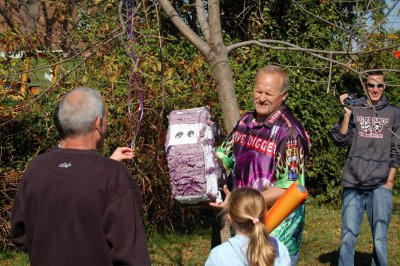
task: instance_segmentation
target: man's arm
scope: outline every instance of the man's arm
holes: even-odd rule
[[[120,195],[108,205],[103,217],[103,227],[108,241],[111,247],[111,255],[113,264],[124,265],[132,265],[143,266],[150,265],[150,260],[145,231],[141,217],[142,209],[142,201],[140,191],[136,184],[133,181],[128,183],[122,182],[118,186],[132,187],[122,195]]]
[[[349,130],[349,125],[351,116],[351,112],[349,113],[346,112],[343,117],[343,119],[339,129],[339,132],[344,135],[348,134]]]
[[[269,208],[274,205],[275,202],[285,193],[286,189],[277,187],[269,187],[269,188],[261,192],[265,200],[267,207],[268,208]]]
[[[386,188],[393,189],[394,184],[396,177],[397,169],[399,165],[400,157],[400,109],[396,107],[394,117],[395,117],[393,126],[391,134],[390,160],[389,167],[389,172],[387,180],[385,184]]]
[[[349,124],[352,112],[350,108],[344,107],[344,116],[342,122],[340,126],[339,131],[341,134],[346,135],[348,132],[349,128]],[[342,94],[340,97],[340,101],[344,106],[344,101],[348,96],[348,94]]]
[[[393,167],[391,168],[389,168],[389,174],[387,180],[387,181],[384,186],[387,188],[392,190],[393,188],[396,176],[397,169]]]
[[[353,129],[350,124],[351,123],[352,111],[351,109],[347,107],[343,107],[344,113],[343,117],[341,119],[338,124],[335,125],[329,134],[332,139],[338,146],[342,146],[349,145],[351,144],[352,140]],[[341,104],[344,105],[344,101],[348,96],[348,94],[342,94],[339,99],[340,99]]]
[[[238,122],[235,127],[231,132],[224,140],[219,147],[217,147],[215,152],[217,160],[219,165],[223,170],[228,172],[227,175],[231,174],[234,169],[233,148],[234,142],[233,138],[234,134],[239,122]],[[230,195],[230,191],[225,184],[222,189],[225,194],[225,198],[223,202],[209,202],[208,205],[215,208],[222,209],[227,208],[228,202]]]
[[[22,181],[16,194],[15,198],[13,202],[13,205],[11,217],[11,237],[12,241],[18,249],[19,249],[24,252],[28,252],[27,245],[26,233],[25,229],[24,214],[22,200],[22,195],[23,181]]]
[[[271,187],[261,192],[268,208],[270,207],[285,193],[286,189],[281,188],[277,187]],[[219,209],[223,209],[227,207],[229,200],[230,196],[230,192],[226,185],[225,185],[223,189],[223,190],[226,195],[225,199],[224,201],[219,203],[211,202],[208,204],[212,207],[218,208]]]
[[[291,186],[293,183],[297,182],[305,187],[307,159],[311,145],[307,134],[301,125],[294,127],[290,127],[285,130],[285,138],[278,142],[275,153],[276,160],[275,163],[275,173],[276,181],[272,187],[268,187],[262,192],[265,200],[268,207],[272,206],[285,192],[287,188]]]

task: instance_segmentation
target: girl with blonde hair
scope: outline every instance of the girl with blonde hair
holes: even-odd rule
[[[205,264],[207,266],[221,266],[226,265],[231,266],[240,265],[257,266],[278,265],[282,266],[286,265],[290,265],[290,258],[287,248],[281,242],[274,238],[269,236],[264,224],[266,207],[264,199],[261,192],[251,188],[245,187],[233,191],[229,196],[229,201],[228,206],[224,211],[236,234],[227,241],[212,249]]]

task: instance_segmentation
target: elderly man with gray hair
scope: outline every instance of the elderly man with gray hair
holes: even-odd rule
[[[233,188],[251,187],[261,192],[265,200],[266,206],[271,207],[294,182],[305,186],[307,160],[310,148],[309,138],[304,128],[284,102],[288,98],[289,79],[288,75],[280,66],[268,65],[258,71],[253,86],[253,99],[254,109],[244,114],[239,120],[231,133],[220,147],[227,147],[226,155],[231,155],[229,166],[225,163],[226,168],[232,173]],[[305,218],[305,205],[303,204],[295,210],[270,234],[283,243],[288,249],[292,265],[297,265]],[[227,196],[223,203],[210,203],[211,206],[218,208],[227,208],[229,200],[229,192],[225,186],[224,190]]]
[[[12,238],[16,246],[29,254],[30,265],[151,265],[144,228],[141,216],[142,200],[139,188],[131,178],[130,172],[122,163],[102,156],[95,151],[103,145],[107,129],[107,112],[100,94],[95,90],[88,88],[78,88],[64,95],[58,110],[59,124],[63,138],[62,145],[33,159],[26,170],[16,195],[12,212],[11,227]]]

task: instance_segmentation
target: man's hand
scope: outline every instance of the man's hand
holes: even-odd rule
[[[223,209],[227,207],[229,202],[230,194],[231,193],[227,187],[227,185],[224,185],[223,188],[223,190],[226,196],[224,201],[219,203],[211,202],[210,201],[209,206],[220,209]]]
[[[111,159],[118,161],[127,160],[133,159],[134,157],[134,150],[128,147],[118,147],[113,153],[110,158]]]
[[[389,180],[386,180],[388,181],[384,184],[384,188],[385,187],[388,189],[392,190],[393,188],[394,182]]]
[[[393,188],[396,176],[397,169],[392,167],[389,169],[389,173],[386,183],[385,182],[384,187],[386,187],[388,189],[392,190]]]
[[[352,111],[350,108],[346,107],[344,107],[344,115],[343,120],[340,126],[339,131],[342,134],[347,134],[349,130],[349,125],[351,117]],[[344,105],[344,101],[348,96],[348,94],[347,93],[340,95],[340,101],[342,105]]]
[[[343,107],[346,115],[347,114],[351,114],[352,112],[352,110],[350,108],[346,107],[345,106],[344,101],[347,97],[348,98],[349,95],[346,93],[339,96],[341,97],[339,99],[341,103],[344,107]]]

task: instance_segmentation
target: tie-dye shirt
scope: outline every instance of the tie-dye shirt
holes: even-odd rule
[[[297,182],[305,187],[306,161],[310,146],[309,139],[303,127],[290,111],[285,105],[281,105],[278,109],[271,113],[263,123],[257,123],[255,120],[255,112],[248,112],[241,118],[230,136],[222,145],[225,149],[231,147],[233,164],[232,175],[235,188],[246,187],[251,187],[261,191],[269,187],[274,186],[285,189],[289,187],[292,183]],[[289,251],[290,256],[296,254],[299,250],[304,224],[304,211],[305,209],[304,204],[299,207],[282,222],[271,234],[285,244]]]

